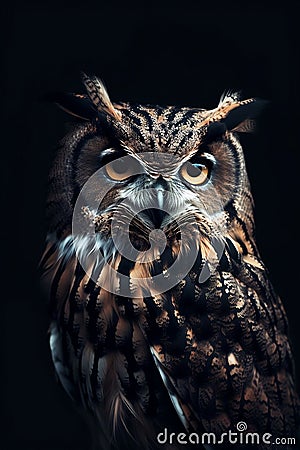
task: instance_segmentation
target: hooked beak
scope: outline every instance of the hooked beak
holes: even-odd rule
[[[164,209],[164,193],[169,190],[167,183],[160,175],[156,180],[151,183],[150,188],[155,190],[156,192],[155,207],[144,210],[144,212],[149,218],[155,227],[156,228],[160,228],[165,217],[169,215]]]

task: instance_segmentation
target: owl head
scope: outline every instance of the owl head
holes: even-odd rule
[[[196,252],[207,258],[212,246],[213,239],[231,244],[238,253],[255,261],[257,251],[253,237],[253,206],[242,148],[236,133],[252,131],[253,120],[264,105],[264,101],[255,99],[241,100],[238,93],[226,92],[215,109],[146,105],[111,102],[103,83],[96,77],[89,77],[84,74],[83,79],[87,94],[57,94],[52,98],[65,110],[78,118],[81,122],[64,140],[53,169],[49,209],[52,227],[61,239],[73,240],[72,217],[77,209],[77,222],[93,224],[106,258],[126,253],[127,260],[142,263],[150,261],[152,272],[155,260],[164,252],[171,260],[178,256],[180,246],[185,249],[183,260],[189,254],[194,243]],[[81,252],[86,254],[86,245],[81,232],[80,245]]]

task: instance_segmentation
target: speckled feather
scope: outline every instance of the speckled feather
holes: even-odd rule
[[[293,359],[288,337],[288,324],[282,303],[270,284],[267,271],[260,257],[254,238],[253,204],[242,150],[235,133],[248,130],[257,108],[255,99],[241,101],[236,94],[226,94],[215,110],[111,103],[101,81],[84,77],[88,96],[68,97],[68,110],[89,120],[77,126],[62,142],[51,172],[48,201],[49,235],[41,265],[43,272],[43,284],[49,294],[51,317],[51,347],[54,364],[62,384],[73,399],[84,407],[93,419],[99,449],[160,448],[155,436],[166,427],[172,432],[188,431],[221,433],[234,428],[241,419],[247,423],[249,431],[269,432],[276,436],[295,436],[299,404],[294,384]],[[209,152],[218,162],[211,191],[193,193],[195,199],[186,204],[180,220],[189,224],[191,237],[196,224],[200,230],[197,259],[192,270],[173,288],[163,294],[145,293],[138,286],[136,298],[127,298],[109,293],[92,280],[106,270],[101,264],[90,268],[90,273],[85,273],[77,259],[72,243],[71,222],[75,201],[82,186],[99,167],[102,152],[111,147],[116,147],[140,160],[146,151],[174,154],[179,161],[191,158],[198,153]],[[176,258],[180,244],[172,223],[164,230],[167,234],[167,249],[155,264],[143,266],[146,273],[152,276],[170,267]],[[208,241],[213,234],[225,243],[225,249],[215,272],[204,282],[199,282],[199,274],[208,258],[208,251],[218,252]],[[110,263],[117,269],[133,278],[141,269],[141,265],[132,263],[116,254]],[[111,216],[99,214],[97,229],[103,239],[109,239]],[[131,236],[142,248],[146,244],[138,223]],[[104,200],[103,211],[113,205],[117,198],[117,188]],[[173,192],[180,197],[180,186],[172,185]],[[221,205],[215,203],[216,191],[221,199]],[[80,111],[80,98],[84,99],[84,109]],[[159,170],[152,161],[152,171]],[[170,189],[172,181],[166,180]]]

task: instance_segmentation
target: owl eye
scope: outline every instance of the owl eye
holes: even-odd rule
[[[108,177],[115,181],[122,181],[137,173],[136,169],[137,169],[138,162],[132,158],[125,157],[127,158],[119,158],[108,163],[105,167],[106,173]]]
[[[203,185],[207,180],[209,176],[209,169],[207,165],[203,163],[194,163],[186,162],[181,169],[181,175],[184,179],[186,181],[194,185]]]

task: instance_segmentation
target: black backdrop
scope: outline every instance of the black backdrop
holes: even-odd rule
[[[44,207],[47,175],[57,141],[64,135],[69,119],[63,112],[38,100],[45,93],[58,90],[83,92],[79,72],[95,73],[105,81],[113,100],[196,106],[211,108],[215,106],[223,90],[227,88],[242,89],[245,97],[256,96],[270,100],[270,106],[260,119],[257,134],[242,137],[256,206],[257,237],[263,258],[270,271],[273,284],[283,298],[288,314],[299,374],[300,363],[298,313],[298,258],[299,242],[297,222],[299,174],[298,129],[297,106],[299,102],[299,57],[297,13],[292,4],[284,2],[280,7],[263,5],[204,2],[160,3],[149,6],[111,2],[85,2],[81,5],[63,6],[58,2],[43,3],[30,1],[23,4],[4,7],[1,24],[2,64],[2,86],[1,103],[3,114],[1,168],[2,250],[4,265],[1,290],[1,399],[3,432],[1,436],[1,449],[47,450],[87,449],[89,440],[86,427],[64,393],[57,387],[53,374],[47,342],[47,310],[36,284],[36,266],[41,253],[45,234]]]

